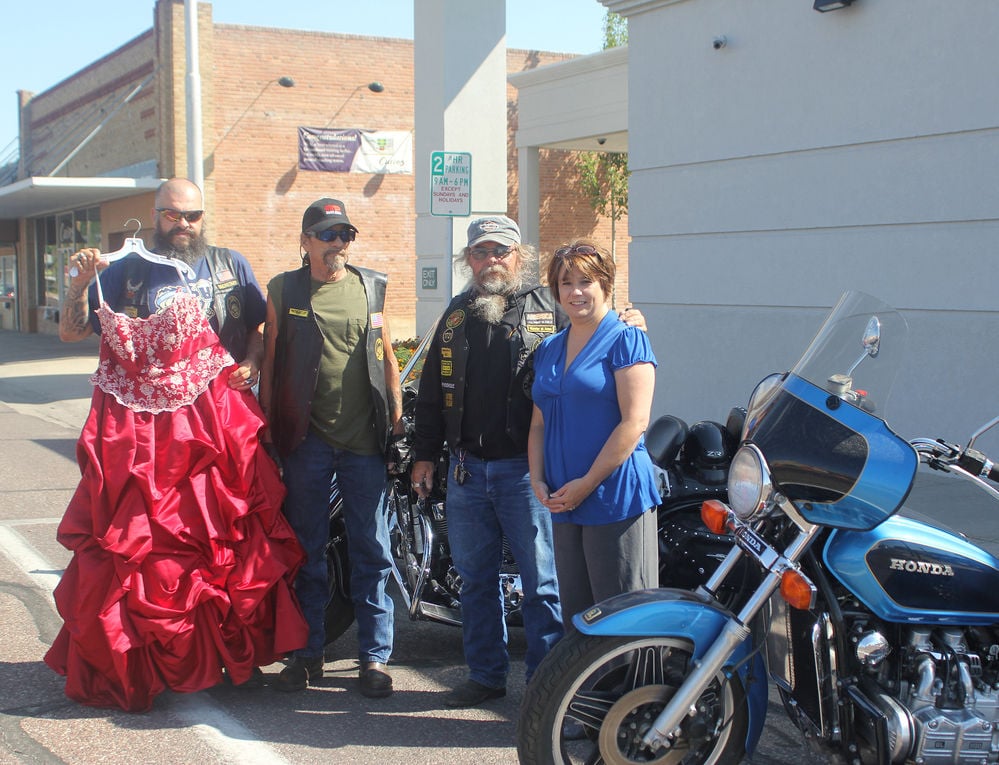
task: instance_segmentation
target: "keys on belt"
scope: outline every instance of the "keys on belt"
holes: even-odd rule
[[[453,468],[452,473],[453,478],[457,485],[462,486],[470,475],[464,464],[464,460],[466,455],[466,451],[463,449],[456,451],[457,460]]]

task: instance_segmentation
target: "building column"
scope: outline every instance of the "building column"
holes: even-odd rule
[[[518,222],[521,230],[522,240],[526,243],[540,247],[540,149],[536,146],[520,146],[518,150],[518,183],[519,195]]]
[[[464,152],[471,153],[471,217],[507,213],[507,73],[505,27],[505,0],[419,0],[414,6],[415,145],[414,160],[416,215],[416,333],[423,335],[433,320],[443,311],[452,296],[464,289],[465,273],[452,270],[453,257],[463,249],[469,218],[431,215],[430,162],[433,151]]]

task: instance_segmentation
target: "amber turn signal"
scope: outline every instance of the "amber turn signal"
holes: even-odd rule
[[[810,583],[806,577],[796,570],[788,569],[781,575],[780,592],[782,597],[791,606],[799,610],[807,610],[813,607],[816,593],[815,587]]]
[[[725,534],[730,531],[729,516],[729,510],[725,504],[718,500],[707,500],[702,503],[701,514],[702,521],[709,530],[716,534]]]

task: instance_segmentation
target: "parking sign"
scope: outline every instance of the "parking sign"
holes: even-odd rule
[[[469,216],[471,211],[471,152],[456,152],[434,151],[431,155],[431,215],[444,216]]]

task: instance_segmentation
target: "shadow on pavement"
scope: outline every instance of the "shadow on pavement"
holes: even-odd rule
[[[57,335],[23,333],[0,329],[0,363],[31,361],[88,356],[97,356],[99,351],[99,339],[95,334],[77,343],[64,343]]]

